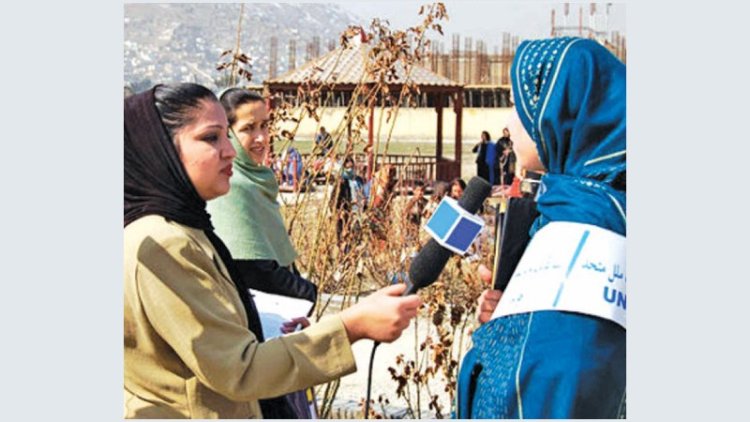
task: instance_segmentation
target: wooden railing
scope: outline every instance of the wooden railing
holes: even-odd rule
[[[460,172],[461,168],[460,164],[452,160],[444,159],[439,160],[435,157],[431,156],[421,156],[398,154],[389,154],[385,156],[379,154],[376,161],[375,170],[384,164],[388,164],[393,165],[396,169],[396,177],[404,182],[408,186],[412,185],[414,181],[422,181],[427,183],[431,183],[438,180],[443,181],[449,181],[460,176]],[[367,160],[366,154],[358,153],[352,155],[358,165],[360,173],[363,173],[363,168],[366,164]],[[309,163],[310,154],[302,154],[305,163]]]

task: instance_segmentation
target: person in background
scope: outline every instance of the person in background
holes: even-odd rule
[[[302,157],[298,150],[294,145],[294,140],[292,139],[282,158],[283,164],[283,174],[282,172],[283,185],[292,186],[295,190],[302,184],[303,166]]]
[[[422,218],[428,201],[424,196],[425,192],[424,187],[424,183],[420,181],[416,181],[414,186],[413,195],[407,203],[404,209],[403,216],[405,221],[405,225],[407,242],[414,239],[417,239],[422,222]]]
[[[489,168],[490,168],[486,161],[488,144],[492,143],[490,135],[487,131],[482,131],[481,136],[480,142],[472,148],[472,152],[478,154],[475,161],[477,166],[477,175],[488,181],[490,180]]]
[[[503,136],[496,141],[499,143],[501,142],[508,145],[512,148],[513,147],[513,143],[510,136],[510,132],[507,126],[502,130]]]
[[[344,158],[342,172],[337,195],[334,202],[334,209],[337,214],[337,238],[341,241],[353,230],[359,229],[359,215],[365,208],[367,201],[364,191],[364,181],[356,172],[356,166],[354,160],[350,155]]]
[[[430,196],[426,205],[425,206],[423,214],[423,219],[428,221],[441,201],[447,194],[451,185],[443,181],[437,181],[435,184],[432,195]]]
[[[415,180],[412,198],[408,201],[404,211],[404,216],[409,223],[419,226],[428,200],[424,197],[425,191],[423,182]]]
[[[536,204],[539,215],[529,226],[530,243],[520,238],[515,246],[525,251],[519,261],[543,259],[552,266],[536,277],[532,289],[523,272],[515,271],[505,291],[514,290],[513,297],[506,301],[501,290],[484,291],[479,302],[479,319],[483,324],[473,335],[474,348],[468,353],[460,370],[458,395],[466,398],[463,405],[459,404],[459,418],[610,419],[625,417],[626,345],[624,278],[626,218],[626,66],[595,40],[567,37],[522,42],[519,46],[511,68],[514,107],[509,124],[519,165],[531,171],[544,172]],[[554,262],[565,262],[564,284],[559,283],[559,270],[554,269]],[[489,283],[492,273],[484,267],[479,276]],[[556,307],[561,294],[568,305],[564,310]],[[541,294],[555,300],[534,300]],[[613,295],[616,289],[621,289],[615,302]],[[524,308],[516,308],[523,298]]]
[[[315,147],[317,150],[319,156],[326,156],[332,148],[333,144],[333,140],[330,134],[326,131],[325,127],[321,126],[319,132],[315,138]]]
[[[372,195],[370,199],[372,207],[378,209],[386,210],[390,203],[396,185],[398,181],[396,168],[390,164],[385,164],[376,171],[371,181],[371,187],[370,191]]]
[[[267,167],[271,168],[274,174],[277,181],[277,184],[281,182],[282,178],[282,168],[283,164],[281,161],[279,156],[275,153],[271,152],[268,159],[267,163]]]
[[[502,168],[504,163],[503,158],[503,154],[506,148],[510,147],[512,151],[512,142],[510,139],[510,135],[507,127],[502,129],[503,136],[498,139],[496,143],[494,143],[494,150],[492,153],[492,157],[488,157],[488,162],[493,172],[491,184],[493,185],[504,185],[504,181],[503,176],[508,173],[504,173]]]
[[[205,203],[228,193],[236,152],[228,138],[227,116],[214,94],[202,85],[186,84],[160,85],[124,100],[124,418],[261,418],[274,415],[274,406],[267,407],[264,400],[336,379],[357,370],[350,345],[363,338],[386,342],[396,340],[416,314],[420,301],[417,295],[401,297],[406,285],[395,285],[384,288],[335,315],[327,316],[304,330],[265,341],[255,305],[226,245],[216,233]]]
[[[391,219],[390,212],[396,185],[398,183],[396,167],[390,164],[384,164],[375,173],[370,181],[369,200],[371,217],[368,222],[372,233],[379,241],[381,247],[385,247],[385,242],[389,235]]]
[[[461,198],[466,187],[466,183],[460,178],[456,178],[451,181],[450,186],[450,191],[449,196],[457,201]]]
[[[512,142],[508,136],[500,139],[497,144],[500,152],[498,161],[499,165],[500,173],[499,181],[501,186],[508,186],[512,185],[516,172],[516,155],[513,151]]]

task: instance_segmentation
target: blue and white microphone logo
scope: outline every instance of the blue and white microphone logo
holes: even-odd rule
[[[440,203],[425,226],[425,230],[442,246],[458,254],[465,254],[484,226],[485,222],[481,217],[470,213],[461,207],[455,199],[446,196]]]

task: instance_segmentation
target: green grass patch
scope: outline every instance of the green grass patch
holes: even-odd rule
[[[436,151],[436,147],[435,143],[425,142],[400,142],[392,141],[388,147],[388,154],[409,155],[417,153],[421,155],[434,156]],[[296,148],[302,153],[310,153],[314,145],[314,141],[304,140],[300,140],[293,143]],[[443,148],[443,155],[447,157],[452,157],[455,149],[453,144],[444,143]],[[286,148],[290,144],[287,142],[277,142],[274,146],[274,151],[280,151]],[[358,145],[354,147],[354,152],[362,152],[363,146]],[[385,147],[385,142],[381,142],[379,146],[378,152],[381,153]],[[342,154],[345,150],[344,145],[339,145],[338,152]]]

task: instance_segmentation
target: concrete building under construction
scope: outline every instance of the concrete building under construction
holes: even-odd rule
[[[444,38],[431,40],[429,48],[421,65],[432,72],[464,86],[462,105],[466,108],[510,108],[510,68],[521,38],[504,31],[497,40],[479,40],[453,33],[449,48]],[[571,14],[570,3],[564,3],[551,8],[550,37],[575,36],[594,39],[606,47],[622,61],[626,63],[626,40],[624,34],[609,29],[609,20],[611,3],[602,4],[590,3],[587,8],[584,3],[576,3],[577,13]],[[287,52],[287,69],[277,69],[279,43],[275,36],[271,38],[269,71],[270,79],[297,67],[297,41],[289,40]],[[303,44],[305,64],[336,48],[337,40],[327,40],[325,52],[321,48],[321,39],[317,36]],[[435,107],[429,96],[424,95],[416,99],[416,107]],[[348,97],[332,98],[331,106],[342,106],[348,103]],[[453,105],[450,99],[448,106]]]

